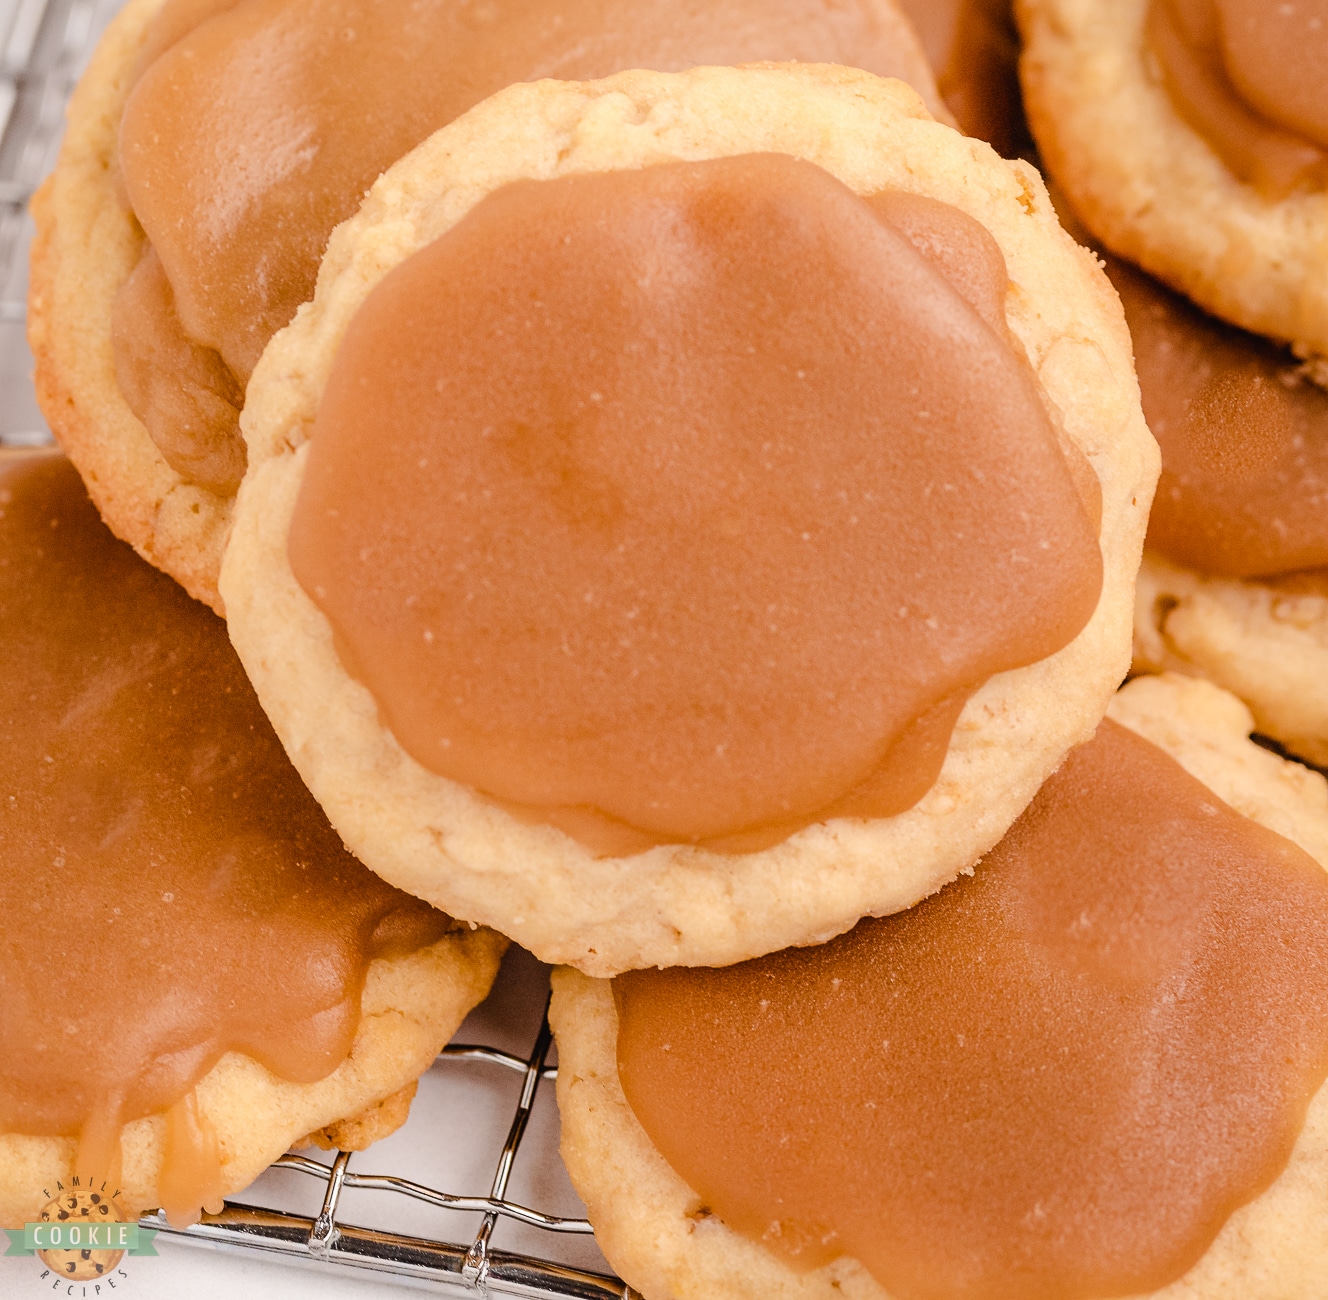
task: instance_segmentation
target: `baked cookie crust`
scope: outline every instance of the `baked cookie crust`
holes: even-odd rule
[[[617,1073],[617,1016],[610,984],[563,968],[554,973],[551,1017],[559,1049],[558,1093],[564,1162],[587,1209],[603,1252],[620,1274],[650,1300],[890,1300],[889,1295],[855,1260],[844,1258],[812,1272],[798,1273],[757,1243],[725,1226],[669,1166],[638,1122],[622,1092]],[[1328,870],[1328,782],[1319,774],[1264,750],[1247,739],[1254,721],[1241,701],[1204,680],[1169,675],[1136,679],[1113,699],[1107,715],[1158,745],[1239,812],[1296,842]],[[1199,1262],[1181,1279],[1152,1295],[1152,1300],[1286,1300],[1319,1294],[1328,1264],[1328,1221],[1322,1208],[1328,1195],[1328,1084],[1315,1097],[1289,1163],[1269,1189],[1233,1214]]]
[[[1257,730],[1316,765],[1328,765],[1328,584],[1316,576],[1291,575],[1279,580],[1243,580],[1202,575],[1146,551],[1136,589],[1135,671],[1149,672],[1171,671],[1206,678],[1238,696],[1251,709]]]
[[[196,1086],[197,1105],[217,1133],[221,1154],[221,1191],[228,1196],[244,1188],[291,1145],[336,1144],[358,1149],[392,1132],[405,1120],[416,1081],[459,1027],[467,1012],[488,994],[507,942],[492,931],[461,925],[430,946],[405,956],[371,962],[362,996],[362,1018],[348,1058],[329,1077],[310,1085],[278,1079],[254,1059],[234,1051],[225,1055]],[[0,1226],[17,1227],[36,1218],[47,1198],[42,1190],[74,1175],[75,1139],[0,1133]],[[121,1207],[130,1217],[159,1205],[158,1185],[166,1131],[164,1115],[142,1118],[124,1127]]]
[[[69,103],[67,130],[56,167],[32,199],[31,210],[38,230],[32,248],[27,320],[39,404],[58,442],[78,469],[97,508],[112,531],[151,564],[172,576],[194,597],[224,614],[216,583],[233,501],[183,479],[164,459],[147,430],[127,406],[116,381],[111,342],[111,313],[114,296],[137,264],[146,244],[142,230],[118,193],[116,184],[118,127],[138,51],[163,0],[131,0],[110,25]]]
[[[630,72],[594,83],[543,82],[508,88],[435,135],[381,177],[358,214],[333,233],[314,299],[272,342],[251,379],[242,425],[250,458],[220,579],[233,642],[288,753],[349,847],[382,877],[450,912],[498,928],[542,957],[600,975],[651,965],[725,964],[791,945],[823,941],[869,914],[907,908],[966,868],[999,839],[1070,747],[1090,736],[1127,667],[1133,581],[1158,467],[1157,449],[1144,424],[1120,304],[1092,257],[1061,231],[1036,170],[932,120],[911,88],[849,69],[811,65],[757,65],[743,69],[701,68],[682,74]],[[674,844],[625,859],[598,858],[552,827],[526,824],[412,761],[380,721],[374,699],[341,667],[328,623],[293,577],[285,550],[289,523],[304,469],[306,440],[339,342],[361,301],[391,268],[447,230],[486,194],[508,182],[762,151],[783,152],[819,164],[862,195],[897,187],[958,206],[993,232],[1010,269],[1007,321],[1028,355],[1056,420],[1085,453],[1102,484],[1104,585],[1094,618],[1069,646],[1033,666],[991,678],[964,708],[939,781],[914,809],[890,820],[839,819],[808,827],[773,849],[737,857]]]
[[[1208,143],[1181,118],[1150,62],[1143,33],[1149,0],[1017,0],[1016,10],[1025,43],[1020,69],[1029,121],[1048,170],[1092,232],[1113,251],[1145,268],[1213,313],[1255,332],[1287,341],[1303,356],[1328,355],[1328,192],[1303,192],[1274,202],[1234,176]]]

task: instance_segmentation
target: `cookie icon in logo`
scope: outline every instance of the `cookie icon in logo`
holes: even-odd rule
[[[119,1209],[105,1192],[86,1188],[70,1187],[48,1202],[41,1212],[41,1221],[60,1225],[61,1231],[50,1235],[50,1240],[68,1241],[68,1247],[43,1249],[38,1252],[47,1266],[60,1276],[73,1281],[95,1280],[113,1271],[126,1253],[121,1249],[96,1248],[98,1235],[105,1239],[106,1233],[94,1233],[93,1228],[123,1221]]]

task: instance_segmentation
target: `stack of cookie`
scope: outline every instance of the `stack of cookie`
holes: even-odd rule
[[[213,813],[220,848],[181,877],[200,904],[189,940],[252,965],[288,924],[285,954],[320,953],[310,916],[355,933],[334,991],[281,978],[285,1018],[322,1027],[284,1055],[243,1019],[250,986],[195,1010],[191,942],[153,949],[172,1026],[72,1087],[67,1066],[0,1073],[0,1190],[14,1187],[24,1142],[49,1162],[136,1163],[135,1203],[194,1213],[255,1174],[240,1155],[243,1099],[218,1107],[203,1061],[316,1092],[360,1063],[360,1039],[386,1006],[368,962],[447,950],[452,996],[413,986],[445,1033],[488,980],[505,935],[553,964],[565,1158],[609,1259],[645,1296],[1100,1297],[1128,1294],[1312,1296],[1328,1245],[1317,1197],[1328,1173],[1328,783],[1249,739],[1252,716],[1171,626],[1212,585],[1323,565],[1303,501],[1264,529],[1228,467],[1258,456],[1228,439],[1248,430],[1286,455],[1256,488],[1278,509],[1318,405],[1313,366],[1289,388],[1265,352],[1204,389],[1183,330],[1219,331],[1145,283],[1125,309],[1095,256],[1066,234],[1036,166],[998,154],[1024,147],[1008,14],[915,4],[918,32],[887,0],[750,6],[398,4],[377,0],[131,0],[76,94],[62,163],[38,200],[31,331],[48,416],[107,525],[219,614],[262,710],[247,744],[279,738],[319,835],[322,815],[354,856],[289,846],[271,815]],[[179,657],[181,609],[214,639],[222,626],[99,530],[62,460],[13,471],[17,549],[45,557],[46,492],[92,537],[61,580],[100,593],[92,551],[139,575],[115,604],[48,623],[78,689],[22,684],[7,705],[44,749],[79,717],[111,717],[153,638],[152,700],[201,680],[190,728],[250,706],[249,687]],[[116,790],[88,804],[28,758],[49,795],[23,825],[29,873],[81,835],[85,875],[117,853],[108,891],[160,888],[144,797]],[[1074,207],[1100,236],[1062,97],[1102,86],[1048,49],[1091,4],[1028,4],[1032,124]],[[186,795],[247,760],[230,721],[211,746],[162,742]],[[1186,669],[1128,685],[1145,529],[1163,558],[1148,561],[1148,667]],[[285,1142],[409,1087],[420,1052],[376,1089],[291,1121]],[[34,559],[5,598],[36,628],[51,597]],[[52,1033],[29,991],[22,1017],[0,1005],[0,1037]],[[1144,414],[1180,430],[1164,439],[1167,509],[1148,522],[1160,464]],[[15,944],[5,985],[31,991],[46,968]],[[144,634],[136,583],[173,607],[166,627]],[[130,908],[145,949],[168,920],[157,904]],[[1281,580],[1263,600],[1317,600],[1313,579]],[[169,723],[136,708],[139,749]],[[64,1089],[60,1108],[31,1101],[49,1078]],[[1142,408],[1126,315],[1141,341]]]
[[[1141,670],[1173,669],[1216,681],[1249,703],[1260,730],[1312,763],[1328,762],[1328,527],[1328,399],[1321,384],[1328,378],[1328,197],[1322,180],[1328,175],[1328,11],[1313,2],[1273,6],[1221,0],[1130,0],[1126,4],[1031,1],[1021,12],[1028,40],[1024,63],[1029,113],[1045,163],[1073,213],[1106,254],[1133,333],[1145,412],[1163,451],[1163,470],[1141,577],[1136,656]]]

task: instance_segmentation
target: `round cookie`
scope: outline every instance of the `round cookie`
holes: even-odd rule
[[[1146,51],[1144,29],[1150,0],[1020,0],[1016,10],[1026,46],[1020,64],[1027,113],[1045,165],[1085,223],[1108,247],[1181,290],[1211,312],[1255,332],[1286,340],[1303,356],[1328,354],[1328,192],[1313,189],[1272,200],[1236,177],[1208,143],[1177,112]]]
[[[243,1189],[293,1144],[362,1149],[404,1123],[417,1079],[430,1065],[469,1011],[487,994],[506,943],[494,932],[462,926],[429,947],[403,957],[377,959],[370,965],[361,1001],[361,1021],[349,1056],[329,1077],[308,1085],[279,1079],[250,1056],[230,1051],[196,1085],[197,1108],[216,1132],[221,1154],[220,1194],[227,1197]],[[48,1198],[43,1190],[77,1175],[75,1139],[0,1132],[0,1226],[17,1227],[35,1218]],[[122,1139],[123,1161],[118,1203],[129,1220],[160,1204],[158,1178],[163,1165],[167,1120],[155,1114],[126,1125]]]
[[[566,969],[555,972],[551,1017],[559,1047],[559,1098],[563,1157],[608,1259],[647,1300],[699,1297],[780,1297],[784,1300],[849,1297],[853,1300],[888,1300],[887,1292],[859,1263],[847,1257],[808,1272],[796,1271],[756,1241],[736,1233],[714,1216],[657,1151],[625,1098],[617,1073],[617,1014],[611,985]],[[1248,741],[1252,720],[1244,704],[1206,681],[1170,675],[1138,679],[1114,698],[1107,715],[1156,744],[1240,813],[1290,839],[1328,869],[1328,783],[1317,773],[1280,758]],[[1328,1232],[1320,1209],[1328,1189],[1328,1090],[1325,1086],[1314,1099],[1290,1160],[1272,1186],[1231,1215],[1203,1256],[1177,1281],[1151,1294],[1166,1300],[1275,1300],[1316,1294],[1328,1259]]]
[[[40,404],[59,442],[79,468],[99,509],[117,535],[221,614],[216,582],[234,498],[243,458],[232,419],[207,427],[222,409],[240,405],[244,385],[211,349],[155,337],[156,315],[138,323],[147,342],[132,368],[137,371],[149,355],[155,364],[133,380],[144,388],[132,410],[117,382],[112,330],[114,302],[149,247],[144,230],[128,204],[119,159],[120,124],[144,48],[154,40],[153,23],[166,0],[130,0],[108,29],[68,106],[68,128],[56,169],[32,201],[38,236],[33,246],[28,318]],[[789,38],[762,35],[735,14],[733,48],[760,53],[836,48],[843,32],[857,29],[885,70],[911,78],[938,113],[945,113],[918,43],[891,0],[861,0],[861,4],[808,30]],[[554,40],[525,50],[535,63],[495,77],[483,68],[463,96],[570,65],[576,76],[615,71],[621,65],[592,42],[573,42],[570,51]],[[179,378],[176,405],[193,413],[194,425],[159,430],[165,455],[137,415],[159,375],[168,369]],[[555,32],[564,16],[534,11],[523,15],[493,15],[459,24],[489,57],[508,32]],[[252,179],[254,160],[225,156],[234,184]],[[174,7],[174,24],[188,32],[200,19],[187,4]],[[278,150],[303,151],[304,140],[283,137],[280,121],[271,127]],[[692,28],[669,33],[684,46],[668,55],[684,67]],[[340,215],[348,215],[373,173],[350,187]],[[593,3],[567,15],[574,26],[596,21]],[[288,192],[277,197],[284,209],[300,210],[300,202]],[[368,50],[361,63],[384,65],[381,51]],[[610,5],[600,17],[612,26],[618,17]],[[399,124],[390,122],[389,138],[400,138]],[[325,183],[316,172],[309,184]],[[266,6],[275,22],[278,7]]]
[[[494,925],[541,956],[601,975],[649,965],[720,964],[841,933],[865,913],[883,914],[909,906],[962,871],[999,839],[1069,747],[1091,734],[1125,667],[1133,578],[1157,468],[1156,446],[1144,427],[1120,307],[1091,257],[1060,230],[1036,171],[933,121],[908,87],[838,67],[764,65],[741,70],[709,68],[673,75],[632,72],[595,83],[546,83],[509,88],[439,133],[383,176],[358,215],[335,232],[314,299],[270,345],[252,379],[243,425],[250,459],[221,579],[233,640],[287,751],[344,839],[361,859],[391,882],[460,916]],[[785,153],[816,163],[860,194],[892,187],[944,200],[988,227],[1009,265],[1006,315],[1068,437],[1083,450],[1102,484],[1104,579],[1097,611],[1079,636],[1048,660],[989,679],[964,708],[936,786],[909,812],[884,820],[842,818],[809,827],[774,848],[739,856],[668,844],[628,858],[598,858],[551,827],[527,824],[412,761],[381,722],[371,694],[345,672],[334,650],[330,626],[292,575],[285,542],[307,455],[304,444],[338,345],[362,300],[392,267],[445,232],[485,195],[508,182],[763,151]]]

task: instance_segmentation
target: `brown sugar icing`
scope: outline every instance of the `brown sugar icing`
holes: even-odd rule
[[[137,413],[165,458],[184,477],[209,484],[218,491],[235,492],[243,477],[247,458],[237,422],[243,403],[243,390],[217,352],[193,342],[184,334],[174,306],[173,291],[155,249],[149,248],[116,296],[112,311],[112,347],[118,386],[129,407]]]
[[[934,71],[939,92],[964,133],[988,141],[1005,157],[1013,157],[1032,147],[1022,109],[1017,67],[1020,43],[1010,0],[900,0],[900,5],[915,28]]]
[[[483,0],[167,0],[152,28],[120,129],[120,160],[126,193],[168,280],[180,323],[173,327],[131,288],[117,308],[117,372],[125,397],[177,472],[218,492],[232,493],[244,450],[229,409],[270,337],[312,293],[322,251],[335,224],[350,216],[381,171],[439,128],[508,84],[542,78],[595,79],[629,67],[673,71],[700,64],[731,65],[766,59],[842,63],[930,88],[932,78],[916,39],[890,0],[726,0],[680,5],[657,0],[560,0],[557,4]],[[152,374],[192,344],[217,373],[207,434],[170,430],[180,419],[179,401]]]
[[[871,921],[821,947],[794,949],[727,968],[638,971],[616,977],[619,1076],[628,1102],[655,1146],[713,1215],[803,1268],[853,1256],[899,1300],[1076,1300],[1154,1291],[1186,1272],[1234,1210],[1266,1189],[1287,1162],[1311,1099],[1328,1073],[1328,875],[1296,845],[1236,813],[1154,745],[1107,721],[1090,743],[1074,751],[1002,842],[975,871],[909,911]]]
[[[385,884],[348,854],[295,773],[255,699],[220,621],[106,531],[67,460],[45,456],[0,463],[0,882],[0,1132],[79,1137],[79,1171],[116,1177],[121,1127],[145,1115],[166,1113],[166,1152],[159,1193],[174,1219],[188,1219],[217,1198],[218,1138],[193,1100],[193,1086],[228,1051],[244,1052],[287,1081],[314,1083],[344,1061],[359,1024],[361,989],[372,958],[405,955],[439,939],[452,925],[448,917]]]
[[[962,703],[991,674],[1037,661],[1068,643],[1091,617],[1101,585],[1096,483],[1085,461],[1067,462],[1028,366],[998,322],[1007,279],[999,248],[976,221],[930,200],[892,195],[867,203],[821,169],[779,154],[748,156],[509,185],[484,199],[453,229],[387,275],[351,321],[319,408],[287,547],[295,577],[333,625],[345,667],[371,690],[392,733],[418,762],[613,855],[664,842],[697,842],[729,852],[763,847],[824,816],[888,816],[911,807],[935,781]]]
[[[1235,175],[1275,199],[1305,185],[1322,186],[1328,177],[1328,89],[1323,72],[1328,66],[1328,0],[1299,0],[1281,4],[1270,0],[1151,0],[1147,21],[1147,39],[1178,112],[1207,140]]]
[[[1210,317],[1139,270],[1109,256],[1107,270],[1121,297],[1133,338],[1146,419],[1163,452],[1163,470],[1149,523],[1148,545],[1172,561],[1203,573],[1239,578],[1264,577],[1328,567],[1328,394],[1304,377],[1290,351]]]

